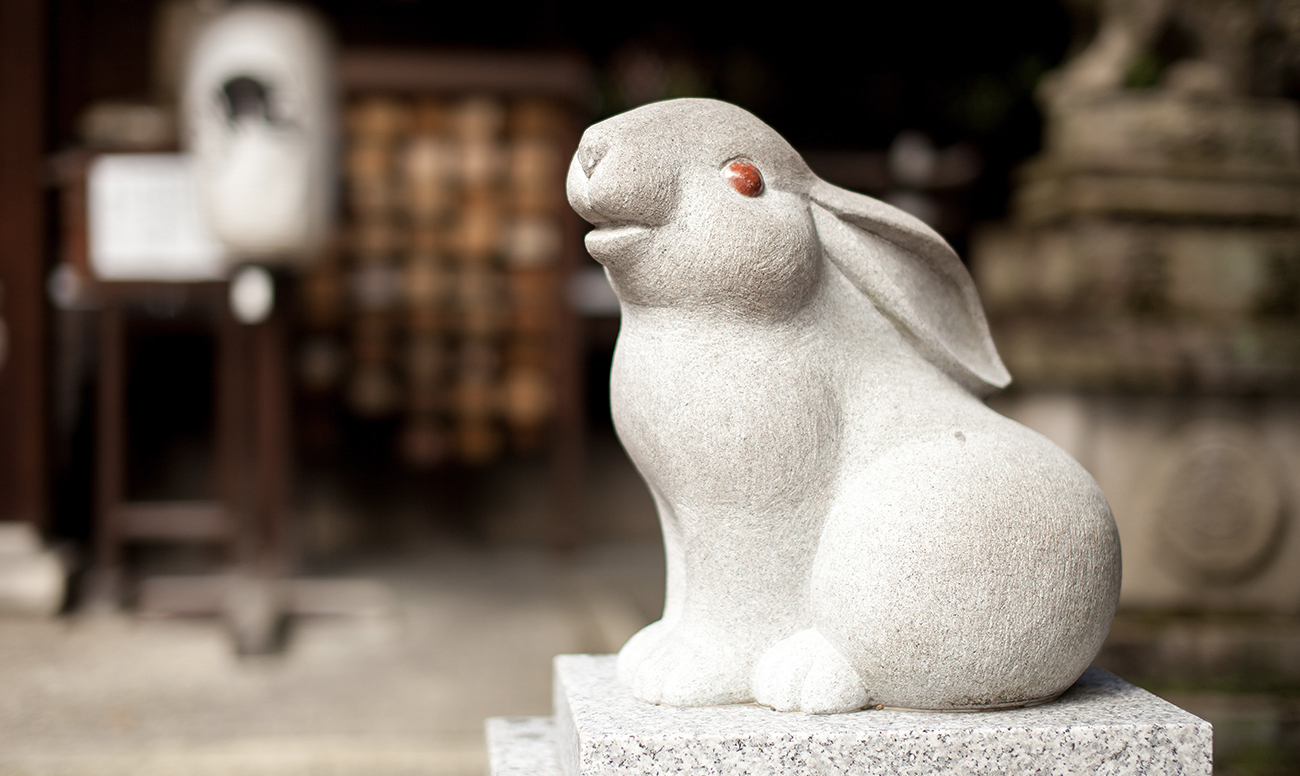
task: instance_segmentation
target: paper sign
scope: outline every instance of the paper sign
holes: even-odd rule
[[[205,224],[193,160],[188,154],[105,154],[93,161],[88,173],[89,245],[91,268],[100,280],[170,281],[175,282],[222,279],[225,275],[225,249],[211,234]]]

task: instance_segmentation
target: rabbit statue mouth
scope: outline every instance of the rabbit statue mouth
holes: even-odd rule
[[[607,222],[596,224],[584,239],[586,247],[591,256],[602,264],[607,264],[609,260],[615,259],[627,254],[637,245],[650,237],[653,227],[632,222]]]
[[[649,239],[656,224],[629,218],[627,214],[605,213],[602,209],[599,195],[593,196],[592,186],[585,175],[574,176],[571,172],[568,184],[570,202],[580,217],[592,224],[594,228],[585,236],[585,244],[590,255],[603,265],[609,266],[610,262],[628,255],[641,243]]]
[[[674,173],[663,171],[658,174],[645,175],[645,164],[637,164],[636,153],[610,153],[610,148],[599,134],[587,131],[568,169],[566,184],[568,201],[578,215],[594,226],[585,239],[586,247],[593,258],[609,268],[613,262],[624,263],[643,251],[658,229],[671,221],[677,187]]]

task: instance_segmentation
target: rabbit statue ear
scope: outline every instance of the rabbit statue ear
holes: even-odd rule
[[[920,220],[888,204],[817,180],[809,192],[814,220],[827,257],[862,292],[915,342],[921,354],[975,394],[983,396],[1008,385],[1011,379],[996,350],[974,284],[952,248],[938,234]]]

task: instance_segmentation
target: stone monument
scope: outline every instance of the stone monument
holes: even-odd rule
[[[996,408],[1053,438],[1090,470],[1111,500],[1125,550],[1123,606],[1127,609],[1293,613],[1300,588],[1300,533],[1288,526],[1300,501],[1300,114],[1283,95],[1279,66],[1300,53],[1300,16],[1294,3],[1171,2],[1167,0],[1105,0],[1098,35],[1080,54],[1039,85],[1046,121],[1043,152],[1021,170],[1010,222],[986,230],[972,239],[972,269],[1001,352],[1017,379],[1016,392],[997,398]],[[1162,40],[1180,38],[1183,55],[1168,63],[1151,87],[1124,86],[1136,66],[1153,61]]]

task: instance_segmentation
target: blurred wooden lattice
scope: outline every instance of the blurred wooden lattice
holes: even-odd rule
[[[531,451],[554,443],[558,459],[575,459],[580,433],[576,367],[577,327],[561,293],[581,252],[579,226],[564,202],[564,176],[582,124],[579,106],[590,79],[582,63],[559,57],[400,54],[355,52],[343,56],[340,76],[346,89],[345,216],[337,258],[317,268],[304,284],[305,323],[310,331],[300,356],[303,384],[319,394],[334,391],[358,417],[401,419],[397,444],[406,462],[421,467],[452,460],[478,464],[493,461],[509,450]]]

